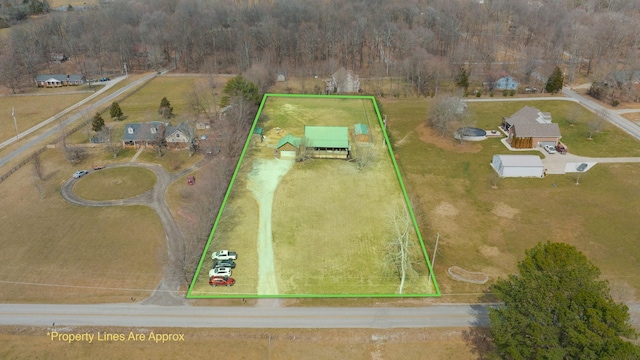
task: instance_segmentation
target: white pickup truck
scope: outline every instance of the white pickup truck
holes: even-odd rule
[[[236,260],[237,258],[237,253],[235,252],[230,251],[226,250],[221,250],[217,252],[213,252],[211,258],[214,260]]]

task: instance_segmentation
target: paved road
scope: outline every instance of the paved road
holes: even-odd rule
[[[0,325],[15,325],[49,327],[54,323],[58,326],[107,326],[130,327],[173,327],[196,328],[207,327],[230,328],[407,328],[488,326],[488,308],[496,304],[446,304],[421,307],[399,308],[381,307],[353,308],[299,307],[290,308],[272,307],[231,307],[177,306],[169,307],[134,304],[57,305],[50,304],[0,304]],[[638,324],[640,317],[640,304],[630,302],[629,306],[632,323]]]
[[[553,100],[566,101],[578,102],[578,100],[571,98],[560,96],[547,96],[545,97],[505,97],[483,98],[465,98],[464,101],[467,102],[499,102],[520,101],[549,101]]]
[[[0,304],[0,325],[17,325],[50,327],[54,323],[58,326],[111,326],[134,327],[183,327],[194,328],[207,327],[230,328],[404,328],[449,327],[487,326],[488,305],[443,305],[414,308],[314,308],[304,307],[286,308],[274,307],[270,308],[258,307],[205,307],[185,306],[167,307],[130,304],[69,305],[33,304]]]
[[[488,98],[476,98],[464,99],[465,102],[494,102],[517,101],[537,101],[560,100],[577,102],[589,109],[623,130],[637,139],[640,139],[640,126],[626,119],[618,114],[630,112],[640,112],[638,109],[630,109],[610,110],[589,99],[585,98],[574,91],[569,87],[564,87],[562,93],[567,97],[557,96],[539,97],[517,98],[506,98],[502,97]]]
[[[639,126],[616,113],[606,108],[591,100],[584,97],[567,87],[564,87],[562,91],[564,95],[576,100],[582,105],[594,112],[634,137],[640,140],[640,126]]]
[[[70,116],[61,122],[65,127],[88,116],[99,108],[111,102],[119,96],[132,89],[143,84],[157,75],[157,73],[152,73],[137,80],[131,83],[109,95],[97,101],[85,109]],[[53,126],[48,130],[29,139],[17,149],[0,159],[0,167],[18,156],[30,151],[35,146],[47,138],[60,131],[57,126]],[[32,128],[24,132],[25,136],[62,117],[86,102],[87,98],[77,104],[65,110],[53,117],[48,119]],[[7,141],[3,146],[16,140],[14,138]],[[92,96],[87,99],[94,99]],[[23,135],[20,135],[21,140]]]
[[[99,90],[95,92],[90,91],[91,95],[53,116],[18,134],[18,138],[13,137],[1,143],[0,144],[0,149],[1,149],[23,138],[58,119],[90,101],[101,95],[111,87],[123,79],[125,77],[120,77],[106,84]],[[12,96],[53,96],[72,93],[82,93],[80,92],[53,92],[49,93],[27,94],[18,94]]]
[[[168,186],[176,180],[197,169],[203,164],[204,160],[176,174],[169,174],[161,165],[131,162],[107,165],[107,168],[122,167],[142,167],[153,171],[157,177],[157,182],[151,190],[132,198],[116,200],[100,201],[86,200],[75,195],[72,190],[75,183],[81,179],[70,178],[61,187],[61,196],[69,203],[80,206],[91,206],[95,207],[141,205],[148,206],[156,212],[161,220],[166,237],[169,264],[176,264],[184,252],[184,237],[165,201],[165,194]],[[185,303],[184,297],[178,293],[183,277],[178,266],[166,266],[162,279],[159,285],[149,298],[143,301],[144,304],[163,305],[181,305]]]

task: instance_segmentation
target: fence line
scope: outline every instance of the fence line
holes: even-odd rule
[[[37,156],[46,150],[46,146],[39,149],[23,160],[11,169],[6,173],[1,176],[0,177],[0,183],[1,183],[12,174],[18,170],[23,166],[30,162]]]

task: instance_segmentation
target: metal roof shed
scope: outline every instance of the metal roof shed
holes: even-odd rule
[[[491,165],[500,177],[544,177],[544,166],[541,159],[535,155],[493,155],[493,159]]]

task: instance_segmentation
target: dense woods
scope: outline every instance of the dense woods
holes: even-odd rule
[[[273,73],[281,72],[299,76],[327,76],[342,66],[364,77],[394,76],[406,79],[417,94],[433,94],[442,78],[454,80],[464,67],[472,84],[492,81],[506,73],[518,78],[521,83],[544,84],[556,66],[561,66],[569,84],[580,74],[603,80],[613,69],[639,69],[640,63],[638,53],[640,26],[640,2],[631,0],[487,0],[482,5],[474,0],[415,0],[399,1],[363,0],[286,0],[264,1],[145,0],[135,1],[116,0],[80,10],[55,12],[13,27],[10,35],[3,45],[0,60],[3,85],[13,88],[29,83],[39,71],[58,73],[63,65],[51,61],[53,53],[69,56],[68,64],[89,78],[98,77],[107,72],[122,72],[126,63],[130,72],[176,66],[182,72],[233,73],[242,72],[254,66],[261,66]]]

